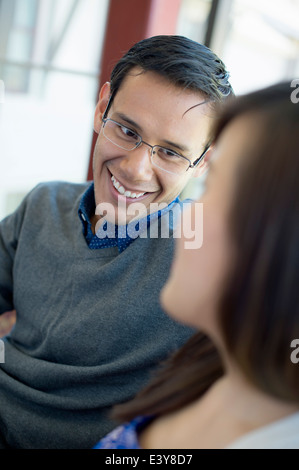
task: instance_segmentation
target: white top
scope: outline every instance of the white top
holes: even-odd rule
[[[226,449],[299,449],[299,411],[287,417],[279,420],[273,423],[246,434],[229,445]]]

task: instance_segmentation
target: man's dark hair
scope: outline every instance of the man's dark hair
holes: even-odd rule
[[[183,36],[173,35],[161,35],[152,37],[142,40],[130,48],[130,49],[117,63],[111,73],[111,96],[114,97],[128,73],[135,67],[139,67],[145,72],[150,71],[155,72],[164,77],[176,86],[203,94],[212,101],[218,102],[234,94],[228,79],[229,75],[224,64],[215,53],[212,52],[209,48]]]

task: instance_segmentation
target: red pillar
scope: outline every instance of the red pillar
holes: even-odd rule
[[[100,69],[101,73],[100,75],[99,90],[104,83],[110,79],[110,74],[115,64],[130,47],[135,43],[145,38],[157,35],[164,34],[169,35],[176,34],[176,26],[181,0],[110,0],[104,41]],[[87,179],[92,181],[92,157],[97,136],[94,132],[92,142],[89,163]]]

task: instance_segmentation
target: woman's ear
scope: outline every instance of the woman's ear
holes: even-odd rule
[[[202,176],[208,171],[209,165],[209,161],[212,155],[212,154],[214,146],[213,143],[206,152],[204,157],[202,160],[195,169],[193,175],[193,177],[198,177]]]
[[[96,106],[94,117],[94,131],[98,134],[100,131],[102,124],[102,118],[108,104],[110,96],[110,82],[106,82],[101,88],[99,95],[99,99],[98,102]]]

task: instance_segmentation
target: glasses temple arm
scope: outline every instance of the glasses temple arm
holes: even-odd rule
[[[102,117],[102,121],[103,120],[107,117],[108,113],[109,110],[115,95],[115,92],[114,92],[110,95],[106,108]]]
[[[202,160],[209,149],[211,145],[211,143],[208,143],[204,149],[201,155],[194,161],[192,165],[190,165],[190,168],[193,168],[197,166]]]

